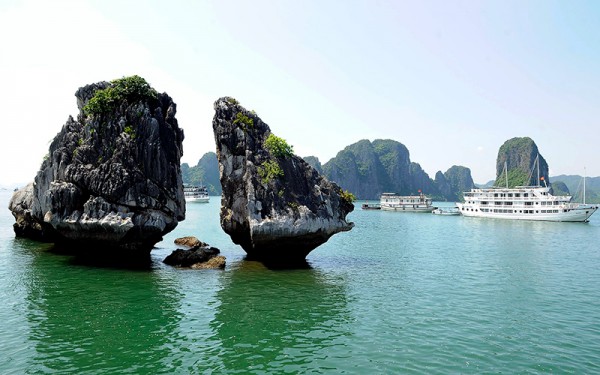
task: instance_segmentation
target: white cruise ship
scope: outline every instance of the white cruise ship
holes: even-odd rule
[[[432,205],[432,199],[427,197],[421,192],[416,196],[400,196],[393,193],[383,193],[380,198],[380,210],[395,211],[418,212],[431,212],[434,208]]]
[[[553,221],[578,222],[586,222],[593,213],[598,209],[598,205],[571,203],[571,196],[552,196],[549,187],[535,186],[519,186],[514,188],[489,188],[473,189],[469,192],[464,192],[464,203],[456,203],[460,213],[464,216],[522,220]]]

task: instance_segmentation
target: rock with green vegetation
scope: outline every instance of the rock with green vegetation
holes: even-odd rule
[[[180,167],[184,134],[175,117],[176,105],[166,93],[158,94],[142,77],[135,76],[89,85],[81,88],[75,93],[80,112],[76,120],[70,117],[50,145],[49,153],[36,176],[31,199],[27,204],[31,218],[54,241],[77,251],[108,250],[147,254],[163,235],[174,229],[179,221],[185,219],[185,205]],[[15,200],[13,207],[20,207]]]
[[[240,244],[250,257],[266,261],[301,261],[314,249],[325,242],[333,235],[341,231],[349,231],[354,225],[346,220],[346,215],[353,210],[352,196],[320,174],[301,158],[293,154],[293,149],[286,141],[274,135],[268,126],[253,112],[246,110],[233,98],[225,97],[217,100],[214,105],[215,113],[213,121],[222,190],[221,217],[221,226],[231,237],[234,243]]]
[[[342,187],[352,192],[360,199],[378,199],[383,192],[391,192],[403,195],[418,194],[419,190],[432,197],[440,200],[455,199],[456,191],[448,191],[446,195],[441,193],[437,183],[432,180],[419,164],[411,161],[408,149],[402,143],[392,140],[362,140],[345,148],[323,166],[323,170],[328,179],[335,181]],[[450,190],[450,186],[445,186]]]
[[[475,185],[472,178],[470,169],[462,166],[455,166],[450,167],[443,175],[440,171],[436,175],[435,181],[442,195],[446,200],[455,202],[463,200],[463,192],[468,191],[475,187]]]
[[[539,154],[539,183],[543,185],[543,180],[549,185],[548,166],[546,161],[540,153],[536,144],[530,137],[517,137],[508,140],[500,147],[497,158],[496,167],[496,179],[495,186],[505,187],[508,180],[508,187],[523,186],[538,186],[538,179],[537,166],[534,164]],[[505,175],[505,162],[508,173]]]

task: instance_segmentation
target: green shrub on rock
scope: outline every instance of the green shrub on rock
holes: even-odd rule
[[[91,115],[101,115],[116,109],[122,101],[126,101],[130,103],[142,100],[150,100],[157,99],[158,93],[148,84],[144,78],[136,75],[113,80],[110,86],[104,89],[97,90],[92,97],[83,108],[84,113]]]
[[[284,176],[284,172],[276,161],[272,160],[264,161],[260,166],[257,167],[257,172],[261,179],[261,183],[267,184],[275,178],[282,177]]]
[[[247,116],[241,112],[236,113],[236,117],[233,122],[234,126],[236,124],[240,124],[240,128],[241,126],[244,131],[255,126],[254,125],[253,119]]]
[[[289,145],[283,138],[278,137],[271,133],[265,141],[264,146],[273,156],[283,158],[289,157],[293,155],[293,146]]]
[[[357,199],[355,195],[352,193],[346,190],[342,190],[341,194],[340,195],[342,199],[343,200],[349,203],[353,203]]]

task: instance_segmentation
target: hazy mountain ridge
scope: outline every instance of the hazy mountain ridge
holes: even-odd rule
[[[341,187],[355,194],[360,199],[379,199],[381,192],[394,192],[402,194],[417,194],[419,189],[438,200],[457,201],[461,200],[463,192],[475,187],[492,187],[496,181],[496,186],[505,186],[505,179],[503,174],[504,164],[503,160],[507,160],[508,170],[511,164],[520,169],[520,176],[525,175],[524,171],[530,172],[536,155],[539,151],[532,140],[527,138],[518,142],[505,142],[505,147],[500,149],[497,164],[497,179],[483,184],[473,184],[470,168],[460,166],[452,166],[445,172],[438,171],[432,180],[422,169],[418,163],[411,162],[408,149],[402,144],[393,140],[362,140],[341,150],[336,156],[323,165],[317,157],[309,156],[302,158],[310,165],[329,179],[339,183]],[[207,186],[211,195],[221,195],[221,188],[219,177],[218,164],[215,152],[207,152],[200,160],[196,166],[191,167],[186,163],[182,164],[183,182],[196,185],[203,183]],[[546,181],[550,181],[555,195],[573,195],[573,201],[582,201],[582,175],[559,175],[545,178]],[[586,182],[586,203],[600,203],[600,177],[587,177]],[[547,176],[547,162],[543,159],[540,175]],[[500,152],[512,154],[500,157]],[[509,171],[509,181],[512,176]],[[518,146],[511,148],[511,144]],[[519,183],[526,184],[526,180]]]
[[[555,190],[555,194],[558,194],[554,186],[558,183],[564,183],[568,189],[567,193],[571,194],[574,202],[583,202],[583,176],[577,175],[560,175],[551,177],[553,181],[552,185]],[[586,195],[585,203],[600,203],[600,176],[598,177],[586,177],[585,181]]]
[[[333,158],[323,165],[316,156],[308,156],[303,158],[307,163],[330,180],[339,184],[342,188],[351,192],[361,199],[379,199],[382,192],[392,192],[405,195],[418,194],[419,190],[437,200],[456,201],[462,199],[462,192],[467,191],[475,186],[472,180],[470,169],[462,166],[453,166],[444,173],[440,171],[436,173],[436,180],[431,179],[418,163],[411,161],[409,151],[402,143],[392,140],[361,140],[343,149]],[[219,182],[218,165],[215,153],[209,152],[202,157],[197,166],[191,167],[185,162],[182,167],[183,182],[194,185],[205,184],[212,195],[221,195],[221,187]]]

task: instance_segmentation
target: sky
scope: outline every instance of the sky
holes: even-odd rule
[[[52,1],[0,1],[0,105],[2,124],[0,136],[0,186],[21,185],[34,179],[50,143],[70,115],[77,117],[75,91],[83,85],[137,74],[145,78],[157,91],[168,93],[177,104],[177,120],[185,133],[183,162],[194,166],[205,152],[216,151],[212,129],[213,103],[221,96],[232,96],[248,109],[255,110],[275,134],[287,140],[299,156],[317,156],[323,165],[345,147],[362,139],[394,139],[409,148],[411,160],[418,163],[432,177],[456,164],[470,168],[475,182],[483,183],[495,178],[495,163],[499,147],[509,138],[531,136],[550,167],[550,175],[573,174],[600,176],[600,1],[491,1],[313,0],[123,1],[102,0]]]

